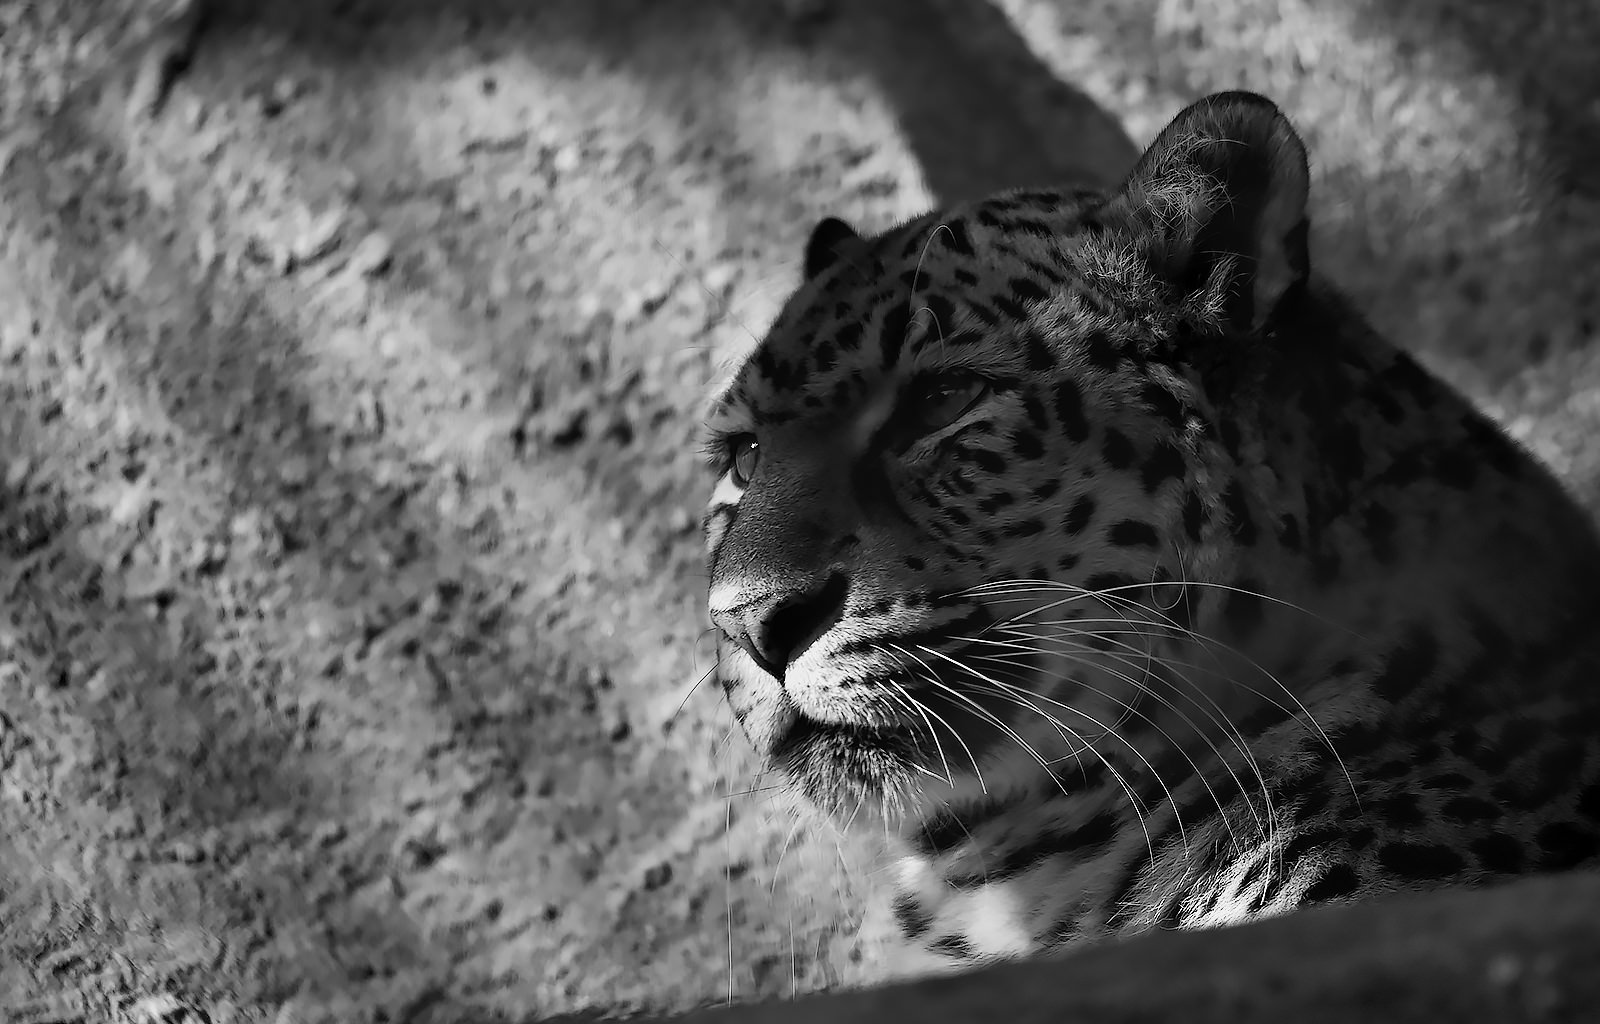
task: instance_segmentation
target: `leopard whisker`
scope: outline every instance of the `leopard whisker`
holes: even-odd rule
[[[1347,785],[1359,803],[1359,793],[1347,766],[1332,742],[1331,738],[1312,712],[1289,687],[1256,660],[1234,647],[1183,625],[1164,613],[1154,612],[1163,622],[1181,635],[1212,651],[1220,648],[1238,657],[1268,680],[1288,697],[1298,711],[1297,718],[1302,717],[1317,733],[1322,743],[1338,765]],[[1147,584],[1135,584],[1098,590],[1094,595],[1129,606],[1138,611],[1152,612],[1148,607],[1114,592],[1121,590],[1135,590],[1143,588]],[[1160,581],[1160,585],[1183,586],[1211,586],[1271,601],[1276,599],[1261,593],[1223,585],[1176,581]],[[1289,602],[1279,602],[1287,607],[1301,611],[1358,639],[1365,639],[1356,631],[1345,628]],[[1250,693],[1282,710],[1287,710],[1259,690],[1226,675],[1229,685],[1242,686]],[[1041,589],[1074,589],[1075,595],[1054,606],[1089,595],[1089,591],[1066,584],[1056,584],[1046,581],[1049,586]]]
[[[764,786],[754,786],[741,790],[731,791],[721,794],[721,798],[727,800],[740,799],[760,795],[766,793],[776,793],[783,792],[785,788],[782,784],[773,784]]]
[[[929,678],[925,682],[970,706],[981,718],[1003,731],[1042,766],[1049,770],[1049,762],[1026,740],[991,712],[966,694],[960,692],[930,672]],[[969,666],[965,666],[939,651],[918,645],[925,652],[945,659],[970,672],[974,671]]]
[[[1085,689],[1126,709],[1126,717],[1137,717],[1158,733],[1172,749],[1179,750],[1220,811],[1223,805],[1194,758],[1182,749],[1159,723],[1133,705],[1089,683],[1079,682]],[[1111,731],[1122,744],[1130,749],[1141,761],[1162,788],[1173,811],[1186,849],[1188,848],[1186,827],[1177,811],[1177,804],[1170,789],[1160,773],[1137,749],[1125,735]],[[1134,687],[1164,704],[1194,729],[1193,722],[1183,713],[1158,694],[1150,692],[1137,679],[1112,669],[1107,669]],[[1054,698],[1011,684],[1000,684],[1012,690],[1024,692],[1035,698],[1044,700],[1088,718],[1082,711]],[[1242,846],[1224,815],[1224,823],[1236,847]],[[1219,761],[1226,765],[1226,760],[1212,744],[1212,751],[1218,754]],[[1074,659],[1086,664],[1094,664],[1086,659]],[[1242,787],[1235,776],[1235,783]]]
[[[1161,678],[1145,669],[1142,679],[1128,673],[1097,662],[1096,658],[1109,659],[1125,664],[1138,671],[1139,666],[1124,655],[1082,647],[1082,654],[1068,653],[1063,655],[1080,664],[1092,665],[1110,673],[1151,698],[1174,714],[1197,735],[1205,736],[1188,714],[1167,698],[1151,689],[1146,680]],[[1127,709],[1129,715],[1136,716],[1163,736],[1174,749],[1182,750],[1156,721],[1133,705],[1089,683],[1080,681],[1079,685],[1092,692]],[[1226,811],[1222,801],[1209,782],[1193,757],[1184,752],[1184,757],[1220,811]],[[1246,792],[1244,784],[1223,752],[1207,739],[1207,743],[1219,762],[1229,774],[1242,795]],[[1235,733],[1229,733],[1229,737],[1247,763],[1255,764],[1242,735],[1235,739]],[[1197,704],[1197,710],[1215,725],[1227,732],[1227,727],[1218,721]],[[1000,660],[1010,664],[1005,656],[977,655],[977,659],[987,661]],[[1256,819],[1257,828],[1265,832],[1265,827],[1251,805],[1247,802],[1252,814]],[[1243,847],[1229,825],[1230,836],[1237,847]],[[1262,778],[1257,770],[1257,779]],[[1125,743],[1127,737],[1121,737]]]
[[[907,305],[908,310],[913,297],[914,282],[920,278],[922,269],[934,241],[942,231],[949,236],[954,234],[948,224],[941,223],[935,226],[925,239],[911,280],[913,284],[908,285]],[[933,330],[937,332],[942,347],[945,342],[944,326],[939,322],[931,306],[925,304],[909,314],[908,325],[924,312],[928,314]]]
[[[955,786],[954,774],[934,726],[929,710],[921,707],[902,695],[897,695],[896,703],[922,718],[927,729],[927,734],[934,744],[935,751],[945,771],[943,776],[914,761],[906,762],[914,769],[930,778],[944,782],[951,787]],[[941,718],[941,722],[959,741],[959,736]]]
[[[1132,628],[1119,628],[1108,630],[1076,630],[1067,633],[1044,635],[1008,629],[1012,635],[1039,643],[1053,642],[1071,644],[1073,651],[1114,657],[1121,663],[1137,669],[1134,658],[1144,659],[1146,677],[1158,679],[1193,702],[1209,722],[1230,735],[1240,747],[1240,751],[1255,769],[1255,763],[1244,744],[1242,735],[1216,702],[1200,687],[1196,686],[1186,671],[1205,672],[1209,670],[1193,662],[1139,648],[1117,638],[1128,635],[1157,639],[1171,639],[1163,632]],[[974,638],[972,642],[1011,647],[1019,653],[1052,654],[1052,650],[1046,647]],[[1118,654],[1077,642],[1079,636],[1089,636],[1126,650],[1128,654]],[[1188,685],[1195,692],[1189,693],[1158,674],[1148,670],[1151,665],[1161,665]],[[1215,716],[1198,705],[1198,697],[1203,697],[1220,713]],[[1072,620],[1072,626],[1101,623],[1115,623],[1117,620]],[[1273,703],[1269,698],[1257,692],[1263,701]],[[1067,623],[1039,623],[1036,625],[1059,625]],[[1275,704],[1287,714],[1289,710]]]
[[[1150,772],[1150,776],[1157,781],[1158,786],[1162,787],[1163,792],[1166,796],[1166,800],[1173,810],[1173,818],[1178,824],[1179,833],[1184,844],[1184,850],[1189,850],[1189,843],[1187,843],[1187,828],[1178,813],[1178,806],[1173,797],[1173,792],[1166,786],[1166,782],[1161,775],[1149,761],[1149,758],[1144,757],[1129,739],[1116,731],[1109,728],[1096,722],[1096,724],[1110,736],[1115,736],[1122,744],[1133,752],[1135,758],[1137,756]],[[1099,690],[1098,686],[1094,686],[1089,683],[1081,683],[1089,691],[1102,697],[1125,709],[1125,715],[1117,722],[1124,722],[1131,717],[1138,717],[1157,732],[1164,739],[1168,742],[1168,746],[1173,746],[1175,750],[1178,745],[1171,741],[1171,737],[1159,724],[1135,706],[1103,690]],[[1020,686],[1009,685],[1011,683],[1002,683],[1008,688],[1019,693],[1026,693],[1029,698],[1041,699],[1071,712],[1079,717],[1088,718],[1089,722],[1094,722],[1094,718],[1087,714],[1077,707],[1073,707],[1055,699]],[[1206,789],[1213,799],[1213,802],[1221,808],[1221,804],[1208,783],[1202,778],[1202,784],[1205,784]],[[1190,768],[1194,768],[1195,774],[1200,774],[1200,769],[1194,759],[1187,754],[1183,756],[1189,763]],[[1136,690],[1142,690],[1141,683],[1133,678],[1122,675],[1123,680],[1133,685]],[[1229,826],[1229,833],[1230,837],[1234,838],[1235,845],[1239,845],[1237,835],[1232,834],[1232,827]],[[1151,693],[1152,698],[1161,699],[1159,694]],[[1181,710],[1173,709],[1175,714],[1182,715]],[[1226,764],[1226,758],[1221,758],[1221,753],[1218,760],[1223,760]],[[1237,784],[1237,776],[1235,776],[1235,784]],[[1226,819],[1224,819],[1224,824],[1227,824]],[[1213,752],[1217,751],[1213,747]],[[1130,798],[1134,795],[1130,793]]]
[[[1261,768],[1242,733],[1205,689],[1197,685],[1185,670],[1207,671],[1198,665],[1144,648],[1137,648],[1117,638],[1126,634],[1156,639],[1171,639],[1165,633],[1146,629],[1128,628],[1089,631],[1074,628],[1070,633],[1043,636],[1012,629],[1007,632],[1037,642],[1050,641],[1071,644],[1074,651],[1112,659],[1137,671],[1142,667],[1132,659],[1143,660],[1143,679],[1157,681],[1184,698],[1210,723],[1226,735],[1260,786],[1267,822],[1265,826],[1247,797],[1246,803],[1260,830],[1270,838],[1271,824],[1275,819],[1271,797]],[[1213,751],[1242,794],[1246,795],[1246,788],[1227,757],[1213,745]],[[1094,637],[1127,650],[1128,655],[1077,643],[1078,636]],[[1191,729],[1195,728],[1192,720],[1171,702],[1148,690],[1151,696],[1179,716]],[[1150,670],[1151,664],[1159,664],[1186,686]],[[1089,623],[1119,623],[1115,620],[1073,620],[1070,625],[1077,627]],[[1017,644],[1022,651],[1048,654],[1052,652],[1044,648]],[[1214,716],[1201,702],[1201,697],[1218,711]],[[1142,684],[1123,675],[1135,687]]]
[[[1012,729],[969,697],[935,677],[934,684],[954,696],[967,702],[1013,739],[1047,771],[1065,795],[1070,795],[1048,761],[1030,744]],[[1148,848],[1154,857],[1153,839],[1150,835],[1137,797],[1119,771],[1088,742],[1080,738],[1079,741],[1097,756],[1123,788],[1128,797],[1145,836]],[[943,652],[934,649],[922,647],[927,653],[940,657],[977,678],[993,685],[1000,685],[993,678]],[[1035,706],[1019,700],[1021,706],[1030,707],[1058,728],[1067,729],[1076,737],[1076,732]],[[1114,730],[1107,729],[1092,717],[1061,703],[1063,709],[1077,714],[1103,730],[1109,735],[1115,735]],[[1145,760],[1132,745],[1122,741],[1137,756]]]
[[[720,664],[715,664],[699,676],[687,689],[682,699],[676,709],[666,720],[664,725],[670,727],[675,723],[684,711],[689,701],[704,683],[716,673]]]
[[[922,708],[926,715],[930,715],[939,720],[962,747],[972,764],[974,773],[982,792],[987,795],[989,791],[978,760],[969,746],[950,722],[931,708]],[[913,659],[927,672],[928,678],[937,678],[932,668],[919,656],[891,643],[891,647],[897,652]],[[953,788],[954,785],[953,774],[950,781]],[[948,762],[946,766],[948,772]]]
[[[784,862],[784,858],[794,838],[798,833],[803,821],[797,814],[792,825],[786,833],[778,854],[772,869],[772,877],[769,887],[769,896],[775,896],[778,881],[781,875],[781,869]]]
[[[930,738],[945,770],[945,780],[952,789],[955,784],[953,773],[929,714],[929,710],[912,701],[900,690],[890,690],[889,695],[893,701],[908,710],[913,711],[922,717]],[[899,655],[907,653],[895,647],[890,653],[902,667],[907,668]],[[935,773],[913,762],[913,766],[930,775],[936,777]],[[959,735],[951,728],[951,733],[959,740]],[[974,757],[974,772],[978,771],[976,761]],[[888,647],[894,648],[892,644]]]
[[[1113,738],[1147,766],[1166,797],[1179,830],[1180,840],[1187,854],[1188,847],[1187,830],[1177,810],[1177,804],[1165,781],[1129,738],[1106,726],[1087,713],[1020,686],[991,679],[990,683],[998,688],[992,692],[1038,715],[1065,737],[1068,733],[1082,747],[1066,756],[1078,759],[1081,768],[1081,754],[1086,751],[1093,754],[1112,776],[1127,797],[1130,808],[1145,834],[1148,852],[1154,857],[1153,843],[1146,822],[1151,810],[1132,787],[1122,772],[1094,746],[1094,741],[1067,726],[1055,715],[1033,703],[1033,699],[1043,699],[1073,713],[1100,729],[1102,738]]]
[[[1261,795],[1263,810],[1258,813],[1243,779],[1228,756],[1213,743],[1211,749],[1237,789],[1257,828],[1267,840],[1271,840],[1276,819],[1271,792],[1267,785],[1265,774],[1246,737],[1221,706],[1203,687],[1196,686],[1186,670],[1204,671],[1193,663],[1163,656],[1162,662],[1176,678],[1171,680],[1161,673],[1152,673],[1146,677],[1150,682],[1159,684],[1190,705],[1210,724],[1219,730],[1239,756]],[[1192,720],[1173,703],[1153,693],[1153,697],[1172,710],[1192,729]],[[1121,659],[1121,655],[1106,651],[1106,656]],[[1226,815],[1226,810],[1218,800],[1218,809]]]
[[[1009,595],[1021,595],[1051,591],[1070,591],[1070,597],[1060,599],[1064,603],[1084,599],[1114,595],[1163,587],[1209,589],[1256,598],[1304,615],[1357,641],[1370,640],[1364,634],[1301,605],[1266,593],[1217,582],[1196,580],[1157,580],[1124,584],[1093,590],[1062,581],[1021,579],[992,581],[951,593],[953,597],[981,596],[994,591],[1003,591]]]

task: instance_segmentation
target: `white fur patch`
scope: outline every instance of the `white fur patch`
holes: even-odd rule
[[[1032,951],[1033,939],[1026,925],[1028,916],[1012,884],[987,885],[964,896],[957,911],[964,926],[964,936],[975,951],[983,958],[1005,958],[1022,956]]]
[[[725,473],[717,483],[712,493],[709,505],[714,508],[721,506],[737,505],[743,494],[743,489],[734,483],[731,473]]]

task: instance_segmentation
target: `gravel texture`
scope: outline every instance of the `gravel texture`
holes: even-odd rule
[[[854,895],[874,872],[870,843],[803,823],[756,772],[705,672],[695,419],[708,385],[776,312],[812,221],[828,212],[880,227],[945,197],[1066,176],[1115,178],[1141,143],[1195,95],[1240,84],[1274,96],[1303,129],[1314,159],[1315,253],[1386,331],[1464,387],[1600,506],[1600,299],[1594,294],[1600,257],[1600,9],[1586,0],[1413,0],[924,0],[404,0],[0,3],[0,1018],[22,1022],[517,1021],[580,1009],[665,1009],[848,985],[870,975],[873,935]]]

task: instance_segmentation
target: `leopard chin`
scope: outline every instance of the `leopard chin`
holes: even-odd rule
[[[859,820],[895,819],[909,813],[907,805],[921,793],[916,766],[926,759],[912,729],[863,727],[824,723],[798,715],[770,756],[794,788],[811,805],[846,828]]]
[[[1059,724],[1041,737],[1039,724],[1057,720],[1041,712],[1042,701],[1062,706],[1072,686],[1048,680],[1043,658],[1014,658],[1005,685],[1034,699],[1020,699],[1000,688],[990,670],[974,668],[970,646],[926,649],[914,675],[896,660],[878,661],[870,674],[839,675],[840,665],[824,663],[809,671],[787,673],[780,682],[734,650],[724,650],[720,678],[740,724],[755,747],[805,801],[841,826],[862,822],[897,824],[914,818],[962,791],[985,788],[987,778],[1015,775],[1005,762],[1024,762],[1033,768],[1084,753],[1088,740],[1063,745]],[[850,658],[848,667],[858,673],[873,663]]]

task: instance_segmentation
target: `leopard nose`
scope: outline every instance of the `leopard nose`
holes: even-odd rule
[[[835,574],[808,587],[785,589],[727,609],[714,609],[711,614],[712,621],[729,639],[749,654],[764,671],[781,681],[789,665],[841,617],[848,591],[848,582],[843,574]]]

